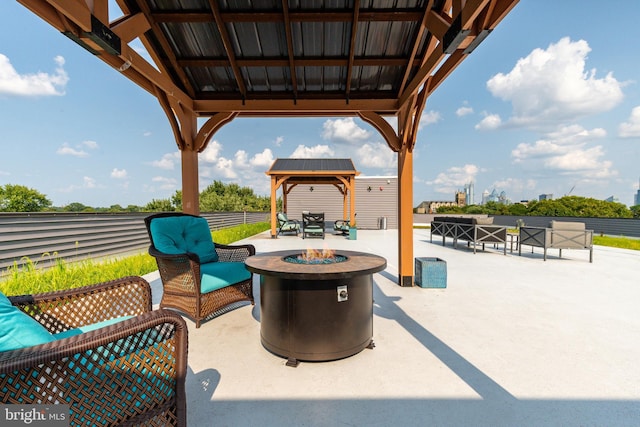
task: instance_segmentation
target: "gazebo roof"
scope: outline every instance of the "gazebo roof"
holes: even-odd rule
[[[280,158],[275,160],[271,167],[267,173],[269,175],[287,173],[313,173],[320,174],[335,173],[345,175],[356,175],[358,174],[351,159],[319,158],[306,158],[302,159],[290,158]]]
[[[363,111],[394,115],[422,88],[431,93],[467,55],[473,51],[516,4],[517,0],[325,0],[306,1],[254,0],[249,1],[207,0],[115,0],[122,11],[109,11],[109,1],[18,0],[66,35],[176,110],[177,105],[202,117],[224,112],[250,116],[271,115],[309,116],[314,115],[355,115]],[[142,42],[153,61],[153,66],[129,44],[137,38]]]

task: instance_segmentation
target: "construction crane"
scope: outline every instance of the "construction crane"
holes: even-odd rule
[[[575,188],[577,184],[574,184],[568,193],[565,194],[565,196],[569,196],[573,191]]]

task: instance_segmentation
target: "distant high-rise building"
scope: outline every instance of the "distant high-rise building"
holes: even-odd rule
[[[634,206],[636,205],[640,205],[640,179],[639,181],[639,188],[636,195],[634,197]]]
[[[619,199],[615,196],[611,196],[608,198],[604,200],[607,202],[619,202]]]
[[[465,183],[464,190],[466,201],[466,205],[473,205],[474,203],[474,184],[472,180],[470,183],[466,184]]]
[[[546,200],[552,200],[553,198],[553,194],[540,194],[539,197],[539,201]]]
[[[457,206],[462,207],[466,206],[466,193],[462,191],[457,191],[455,194],[455,202]]]

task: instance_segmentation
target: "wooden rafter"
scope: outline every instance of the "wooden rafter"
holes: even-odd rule
[[[286,37],[288,58],[287,57],[287,62],[289,67],[291,78],[291,82],[294,101],[298,96],[298,87],[296,71],[296,66],[294,58],[293,41],[291,30],[291,24],[289,14],[288,0],[282,0],[283,16]],[[241,66],[247,66],[245,65],[238,65]],[[264,66],[270,66],[269,64]]]
[[[225,24],[222,19],[217,0],[209,0],[209,2],[214,18],[216,24],[222,40],[225,51],[229,59],[236,83],[241,96],[244,100],[247,91],[244,79],[236,61],[236,56],[227,30]]]
[[[346,97],[348,100],[351,88],[352,76],[353,68],[355,60],[355,46],[358,28],[358,23],[360,8],[360,0],[354,0],[354,6],[353,17],[351,25],[351,35],[349,47],[349,53],[346,65],[347,67],[347,78],[345,84],[345,91]]]

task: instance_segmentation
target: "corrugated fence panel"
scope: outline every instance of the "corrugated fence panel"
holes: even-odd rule
[[[0,216],[0,268],[5,268],[15,263],[22,264],[28,259],[39,264],[47,266],[57,258],[69,260],[78,260],[145,251],[149,245],[149,240],[143,220],[150,213],[46,213],[2,214]],[[248,223],[269,222],[269,213],[239,212],[203,213],[212,230]]]

